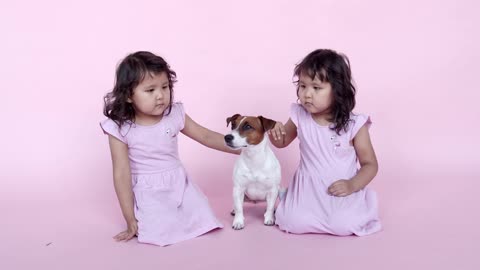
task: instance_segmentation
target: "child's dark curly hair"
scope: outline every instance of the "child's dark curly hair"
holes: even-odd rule
[[[104,115],[116,122],[120,128],[127,121],[135,122],[135,112],[132,104],[126,101],[133,95],[133,91],[143,80],[148,74],[157,75],[165,71],[168,77],[170,93],[170,101],[167,110],[167,115],[170,113],[173,99],[173,86],[176,81],[176,74],[162,57],[156,55],[150,52],[141,51],[130,54],[121,61],[116,70],[116,78],[114,87],[112,91],[105,95],[104,100]]]
[[[313,81],[316,77],[323,82],[330,82],[333,94],[333,104],[331,105],[332,119],[328,119],[334,123],[333,129],[338,135],[342,130],[346,131],[350,120],[350,115],[355,105],[355,99],[356,89],[353,83],[349,59],[344,55],[328,49],[317,49],[306,56],[294,69],[294,77],[298,78],[294,82],[297,86],[297,98],[299,93],[298,80],[301,74],[310,76]]]

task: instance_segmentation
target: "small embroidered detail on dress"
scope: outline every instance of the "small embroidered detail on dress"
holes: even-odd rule
[[[336,135],[332,135],[330,138],[330,139],[332,142],[334,146],[335,151],[338,147],[342,146],[341,145],[340,141],[337,140],[337,136]]]

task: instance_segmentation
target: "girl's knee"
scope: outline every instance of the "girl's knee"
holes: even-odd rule
[[[305,217],[305,215],[297,214],[293,213],[289,213],[281,216],[281,217],[277,216],[277,223],[280,227],[283,230],[290,233],[300,234],[309,232],[308,227],[309,229],[309,222]]]
[[[347,236],[353,234],[352,229],[354,226],[355,220],[354,215],[350,214],[346,212],[339,212],[334,214],[333,214],[329,217],[328,222],[328,226],[332,234],[340,236]]]

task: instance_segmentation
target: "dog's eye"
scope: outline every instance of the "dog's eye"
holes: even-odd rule
[[[243,126],[243,130],[248,130],[253,128],[248,124],[247,124]]]

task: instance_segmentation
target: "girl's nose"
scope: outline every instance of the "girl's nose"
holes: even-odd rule
[[[159,99],[163,98],[163,94],[162,91],[158,91],[157,95],[157,99]]]
[[[307,88],[304,92],[304,96],[307,97],[311,97],[312,95],[312,90],[309,88]]]

